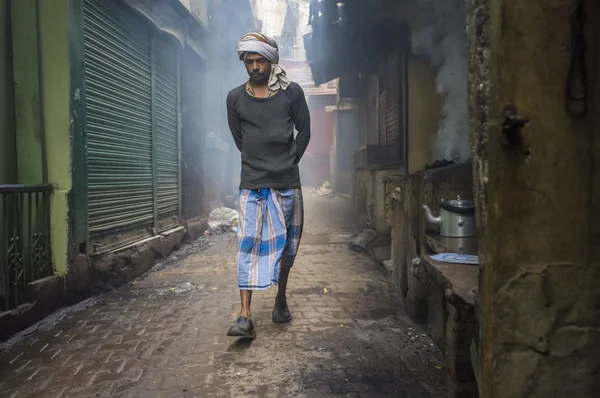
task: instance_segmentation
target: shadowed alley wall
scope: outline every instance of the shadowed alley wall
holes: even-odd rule
[[[598,150],[598,118],[573,119],[565,112],[565,83],[571,55],[569,19],[576,2],[540,2],[469,0],[468,6],[470,41],[470,111],[474,175],[477,197],[481,268],[480,281],[480,351],[481,359],[480,388],[482,397],[593,397],[600,391],[600,358],[597,353],[600,346],[600,252],[598,248],[598,183],[600,176]],[[523,144],[505,148],[501,146],[502,108],[508,104],[516,106],[519,113],[530,118],[530,124],[522,130]],[[588,71],[598,70],[598,10],[592,1],[586,1],[588,23]],[[591,110],[598,110],[598,75],[590,81]]]

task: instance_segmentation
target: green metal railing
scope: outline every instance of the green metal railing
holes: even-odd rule
[[[29,283],[53,274],[50,240],[50,196],[54,187],[50,185],[38,185],[34,186],[18,185],[0,185],[0,311],[12,310],[26,301],[27,287]]]

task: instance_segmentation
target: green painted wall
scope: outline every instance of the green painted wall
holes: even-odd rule
[[[12,59],[11,32],[9,0],[0,0],[0,184],[8,184],[17,182],[16,172],[16,139],[14,123],[14,105],[13,92]]]
[[[45,134],[48,181],[55,186],[51,207],[52,241],[53,257],[56,273],[60,275],[66,275],[68,266],[68,194],[72,187],[71,168],[70,109],[70,63],[69,40],[69,13],[68,0],[38,0],[38,12],[40,35],[40,55],[41,99],[43,118],[43,130]]]
[[[15,114],[16,139],[17,151],[17,165],[18,183],[32,185],[44,183],[43,152],[44,140],[40,116],[40,91],[38,63],[38,42],[36,0],[13,0],[11,4],[11,21]]]

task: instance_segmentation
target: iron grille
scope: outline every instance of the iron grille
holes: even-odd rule
[[[22,185],[0,185],[0,243],[0,310],[4,311],[14,309],[26,301],[27,287],[29,283],[53,274],[50,240],[50,198],[53,189],[51,185],[28,186]]]

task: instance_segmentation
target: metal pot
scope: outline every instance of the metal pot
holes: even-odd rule
[[[440,233],[441,237],[456,238],[476,237],[475,207],[471,200],[461,200],[458,195],[456,200],[444,201],[440,202],[440,216],[435,218],[428,206],[423,205],[429,224],[440,226]]]
[[[474,255],[478,255],[478,241],[477,237],[441,237],[440,240],[442,244],[450,253],[454,253]]]

